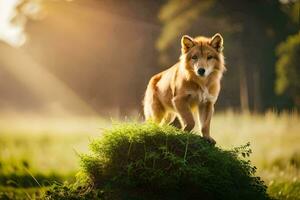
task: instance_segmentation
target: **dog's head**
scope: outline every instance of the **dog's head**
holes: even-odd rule
[[[181,58],[185,63],[186,68],[194,73],[200,77],[206,77],[210,75],[214,71],[219,71],[223,72],[225,68],[224,65],[224,60],[222,50],[223,52],[223,37],[218,33],[213,36],[214,37],[209,38],[200,36],[201,37],[193,38],[189,36],[185,35],[181,38],[182,53]]]

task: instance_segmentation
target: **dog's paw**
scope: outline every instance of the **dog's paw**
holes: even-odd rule
[[[216,142],[212,137],[208,136],[204,136],[203,138],[210,144],[214,146],[216,143]]]

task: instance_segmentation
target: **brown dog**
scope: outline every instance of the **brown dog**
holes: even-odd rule
[[[186,35],[182,37],[181,42],[182,47],[180,61],[168,69],[152,77],[147,87],[144,100],[144,113],[146,120],[151,119],[158,123],[163,123],[168,124],[172,123],[177,116],[180,120],[181,128],[190,132],[194,127],[199,129],[199,121],[201,121],[203,137],[215,145],[215,140],[210,135],[210,122],[214,109],[214,105],[218,97],[220,90],[220,81],[225,70],[223,52],[223,39],[221,35],[217,33],[211,38],[201,37],[193,38]]]

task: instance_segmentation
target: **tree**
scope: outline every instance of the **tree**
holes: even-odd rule
[[[276,73],[277,77],[276,82],[276,88],[275,86],[276,93],[280,95],[285,94],[292,98],[295,106],[300,109],[300,51],[300,30],[297,34],[289,36],[286,41],[282,42],[278,47],[276,52],[279,58],[276,63]]]
[[[179,49],[177,45],[181,35],[186,34],[190,34],[195,37],[200,34],[208,36],[212,35],[216,32],[220,32],[223,36],[225,40],[225,54],[228,71],[224,80],[224,86],[220,98],[219,105],[226,107],[238,107],[243,111],[251,110],[258,111],[262,111],[280,105],[284,99],[277,96],[274,91],[275,75],[275,66],[276,58],[274,49],[287,35],[295,33],[295,27],[289,15],[289,7],[296,2],[290,1],[284,4],[279,1],[267,0],[240,1],[234,0],[214,0],[202,1],[188,0],[183,2],[178,0],[170,0],[160,9],[159,18],[163,25],[161,34],[157,41],[157,48],[160,53],[160,59],[161,63],[170,65],[172,59],[174,62],[175,54],[178,58],[179,51],[173,49]]]

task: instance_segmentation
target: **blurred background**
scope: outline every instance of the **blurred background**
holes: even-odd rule
[[[223,81],[223,87],[218,104],[218,110],[232,109],[242,111],[263,112],[270,109],[277,110],[300,108],[299,49],[299,2],[286,0],[248,1],[239,4],[236,0],[225,1],[220,0],[196,1],[178,1],[98,0],[57,1],[45,0],[1,0],[0,9],[0,40],[0,103],[1,111],[44,113],[98,114],[104,116],[129,115],[133,112],[141,112],[141,102],[147,82],[152,75],[177,63],[180,52],[180,39],[183,34],[211,36],[219,31],[224,37],[227,72]]]
[[[258,172],[266,182],[276,188],[280,184],[286,184],[300,196],[300,118],[298,113],[300,106],[300,3],[296,0],[253,0],[249,1],[227,0],[159,0],[153,1],[137,0],[0,0],[0,187],[34,187],[36,183],[30,174],[39,175],[41,180],[49,180],[49,174],[58,180],[65,180],[68,175],[74,173],[78,166],[76,152],[86,152],[89,138],[100,135],[101,128],[110,126],[112,120],[142,119],[142,108],[141,103],[147,83],[152,75],[169,67],[177,62],[180,55],[180,37],[185,34],[195,37],[200,35],[211,36],[218,32],[224,37],[224,50],[227,70],[222,81],[222,88],[212,125],[213,135],[221,147],[227,148],[251,142],[253,153],[251,159],[258,168]],[[286,198],[285,194],[294,197],[291,191],[270,190],[275,197]],[[65,154],[57,155],[63,150]]]

